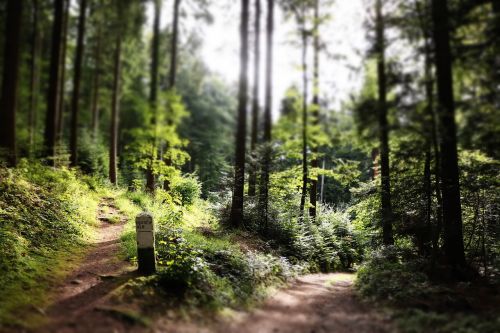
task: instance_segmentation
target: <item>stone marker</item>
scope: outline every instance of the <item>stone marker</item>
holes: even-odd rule
[[[138,271],[143,274],[152,274],[156,272],[155,247],[154,226],[152,214],[143,212],[136,217],[136,230],[138,258]]]

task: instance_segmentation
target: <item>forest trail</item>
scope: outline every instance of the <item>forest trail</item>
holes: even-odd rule
[[[222,320],[213,326],[201,329],[197,324],[160,324],[154,332],[198,333],[213,333],[217,332],[232,333],[350,333],[378,333],[397,332],[391,323],[391,319],[381,313],[376,312],[372,307],[359,301],[356,296],[353,288],[354,274],[335,273],[331,274],[318,274],[306,275],[299,278],[287,288],[278,291],[260,306],[249,312],[238,312]]]
[[[35,332],[53,332],[62,333],[85,332],[96,332],[96,323],[105,332],[121,331],[125,327],[114,314],[112,308],[108,308],[108,302],[113,290],[119,287],[135,275],[135,268],[125,261],[119,259],[120,247],[120,238],[127,219],[116,207],[112,198],[105,198],[101,201],[97,214],[99,224],[96,236],[92,241],[88,252],[81,263],[54,292],[54,301],[46,311],[48,323]]]

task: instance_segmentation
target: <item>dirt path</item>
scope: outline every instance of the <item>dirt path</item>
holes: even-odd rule
[[[90,249],[83,262],[64,282],[55,292],[55,302],[46,311],[49,324],[35,331],[42,332],[56,332],[61,333],[72,332],[120,332],[126,329],[123,323],[106,308],[111,292],[134,276],[134,268],[126,262],[119,259],[120,243],[120,237],[127,219],[119,211],[114,204],[112,199],[107,198],[101,202],[97,216],[100,221],[99,229]]]
[[[208,325],[204,327],[198,323],[159,323],[154,332],[197,333],[212,333],[216,332],[231,333],[376,333],[397,332],[390,323],[390,319],[377,312],[357,299],[353,290],[354,274],[321,274],[307,275],[299,278],[289,287],[277,292],[261,306],[250,312],[243,312],[230,315],[214,325]]]

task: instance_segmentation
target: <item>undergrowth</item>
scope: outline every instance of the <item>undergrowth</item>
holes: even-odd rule
[[[47,301],[45,295],[50,283],[61,277],[72,265],[65,260],[80,255],[77,250],[82,247],[86,239],[91,236],[91,226],[96,223],[95,216],[100,197],[104,195],[103,189],[93,179],[65,169],[54,169],[22,159],[17,168],[13,169],[0,168],[0,286],[0,325],[19,322],[19,307],[30,306],[21,313],[32,313]]]
[[[394,316],[401,331],[410,333],[425,332],[449,333],[456,332],[479,333],[500,332],[499,313],[495,306],[485,306],[490,303],[495,304],[498,300],[498,291],[496,286],[486,286],[482,282],[476,286],[472,283],[439,283],[429,278],[431,263],[407,248],[391,246],[373,252],[359,269],[357,274],[356,287],[361,296],[368,300],[385,306],[394,311]]]

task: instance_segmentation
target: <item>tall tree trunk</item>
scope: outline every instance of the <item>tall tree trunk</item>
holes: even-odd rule
[[[155,179],[153,167],[156,151],[156,137],[157,115],[158,87],[159,50],[160,28],[161,6],[161,0],[155,0],[155,13],[153,30],[152,51],[150,92],[149,101],[153,115],[152,118],[152,125],[155,133],[153,141],[151,143],[151,153],[148,167],[146,171],[146,190],[151,193],[155,191]]]
[[[455,109],[453,91],[452,60],[450,41],[450,30],[447,0],[433,0],[433,12],[435,56],[437,75],[437,81],[439,108],[438,107],[440,141],[441,171],[443,210],[444,236],[444,250],[448,263],[458,269],[464,268],[465,264],[462,224],[459,180],[458,157],[457,149],[455,115]]]
[[[232,226],[237,227],[241,225],[243,221],[244,190],[244,186],[246,139],[246,119],[248,95],[248,53],[249,7],[249,0],[241,0],[242,9],[241,10],[241,17],[240,38],[241,42],[240,57],[240,77],[239,82],[238,105],[237,130],[236,135],[235,164],[234,186],[233,191],[232,204],[230,218]]]
[[[432,223],[431,219],[432,213],[432,193],[431,170],[431,163],[432,153],[430,141],[429,139],[426,147],[424,169],[423,175],[423,179],[425,198],[425,220],[423,226],[422,224],[419,249],[420,255],[425,256],[429,255],[430,243],[430,239]]]
[[[118,135],[120,92],[121,61],[121,55],[122,43],[120,34],[117,34],[114,61],[114,70],[112,102],[110,132],[109,159],[109,179],[112,184],[117,185],[117,157]]]
[[[300,206],[300,214],[303,216],[307,194],[308,178],[308,108],[308,83],[307,72],[308,68],[307,63],[307,54],[308,38],[306,28],[306,19],[305,10],[304,8],[302,27],[302,69],[303,91],[302,120],[303,124],[302,125],[302,188]]]
[[[177,65],[178,43],[179,19],[179,12],[181,0],[174,0],[173,20],[173,24],[171,46],[171,60],[170,64],[169,85],[170,90],[174,91],[176,82]],[[164,181],[163,187],[165,191],[170,191],[170,181],[167,177]],[[166,166],[171,166],[172,164],[171,158],[167,157],[165,160]],[[168,143],[164,149],[169,150]]]
[[[173,21],[172,33],[171,50],[170,75],[169,73],[169,88],[172,89],[174,88],[176,83],[177,63],[178,36],[179,26],[179,12],[181,0],[174,0]]]
[[[70,9],[71,5],[70,0],[65,0],[65,11],[63,19],[63,32],[61,53],[60,74],[59,99],[58,116],[57,124],[56,143],[61,144],[63,136],[63,130],[65,111],[66,93],[65,95],[66,75],[66,59],[68,39],[68,32],[70,16]]]
[[[95,58],[95,68],[93,81],[92,102],[91,110],[92,118],[92,128],[93,138],[94,142],[97,139],[99,131],[99,95],[100,81],[101,59],[101,30],[100,25],[97,29],[97,36],[95,52],[94,56]]]
[[[31,39],[31,48],[30,71],[30,76],[29,121],[29,154],[32,158],[34,154],[35,144],[36,120],[37,114],[38,83],[39,80],[38,75],[38,59],[40,43],[40,34],[38,30],[39,18],[39,5],[38,0],[32,0],[33,9],[32,13],[33,25]]]
[[[255,196],[256,192],[257,176],[256,151],[258,139],[259,109],[260,78],[260,31],[261,9],[261,4],[260,0],[255,0],[255,24],[254,29],[255,29],[254,52],[254,80],[252,104],[252,117],[251,140],[251,146],[252,164],[249,169],[249,177],[248,196]]]
[[[87,0],[81,0],[80,5],[80,10],[78,28],[77,46],[76,50],[74,70],[73,92],[72,101],[71,133],[70,138],[70,145],[71,165],[76,166],[78,162],[77,149],[78,151],[78,124],[80,100],[80,91],[82,66],[84,51],[84,43],[86,19],[86,14]]]
[[[313,108],[311,116],[312,116],[312,123],[315,127],[319,125],[319,54],[320,50],[319,29],[319,0],[315,0],[314,17],[314,53],[313,76]],[[310,181],[310,205],[309,213],[313,221],[316,217],[317,211],[318,175],[312,177]],[[312,156],[311,167],[313,170],[317,170],[319,166],[318,157],[318,147],[312,147]]]
[[[392,225],[393,216],[391,200],[390,170],[389,153],[389,129],[387,117],[387,84],[385,58],[385,24],[383,15],[382,0],[376,0],[376,30],[378,86],[378,109],[380,145],[381,188],[381,207],[383,235],[383,242],[386,246],[394,244]]]
[[[272,97],[273,75],[274,27],[274,0],[267,0],[267,5],[266,50],[265,98],[264,119],[264,131],[263,140],[265,144],[263,158],[262,169],[262,173],[260,181],[259,198],[259,204],[263,217],[264,229],[268,230],[268,223],[269,215],[268,213],[269,197],[270,166],[271,162],[271,146],[270,148],[272,133]]]
[[[59,68],[60,66],[63,22],[64,0],[54,0],[54,19],[52,31],[52,45],[50,63],[50,71],[48,92],[47,111],[45,127],[44,140],[45,156],[47,157],[49,165],[55,165],[55,150],[57,134],[56,136],[58,118],[59,104],[59,95],[60,75]]]
[[[4,54],[4,64],[2,88],[2,100],[0,112],[0,153],[6,160],[9,166],[14,166],[17,164],[16,145],[16,114],[18,99],[20,53],[21,27],[22,23],[23,1],[15,0],[9,0],[7,3],[7,12]]]

